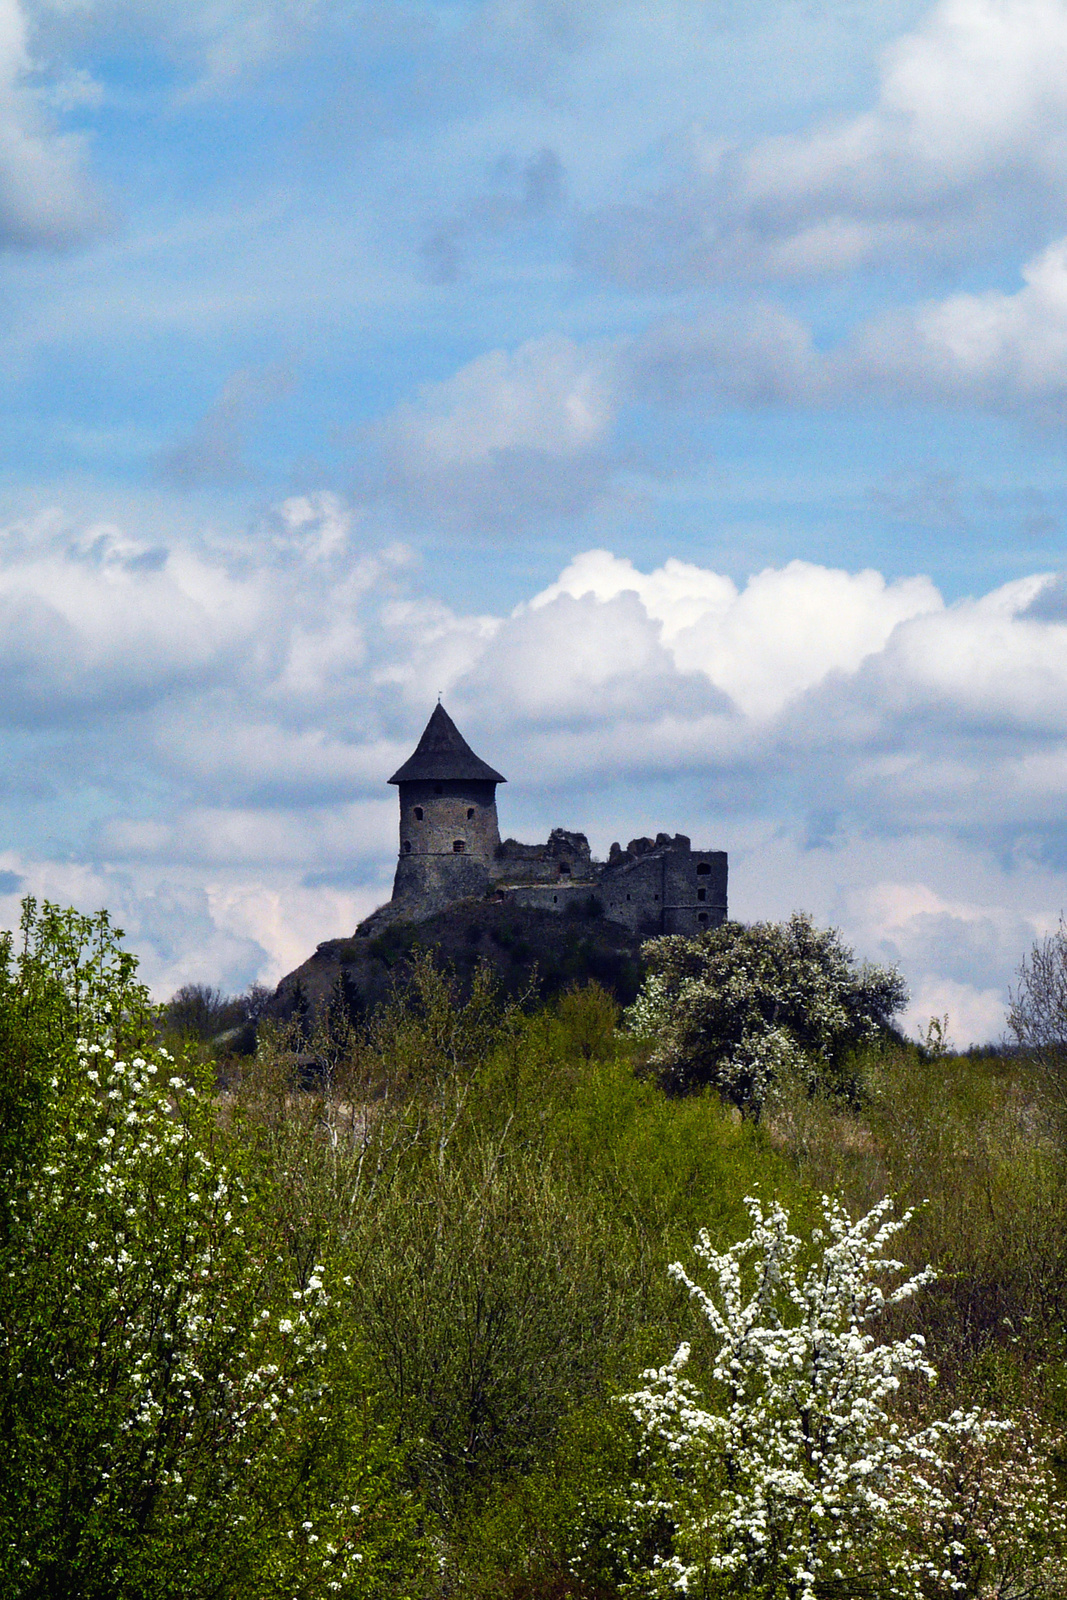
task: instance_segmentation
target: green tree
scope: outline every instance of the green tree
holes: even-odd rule
[[[785,923],[727,924],[692,938],[676,935],[654,939],[643,947],[648,974],[639,996],[625,1015],[630,1031],[650,1043],[649,1068],[667,1092],[681,1093],[711,1085],[748,1116],[758,1117],[771,1084],[785,1073],[798,1073],[819,1084],[847,1093],[855,1088],[845,1066],[849,1049],[877,1037],[907,1001],[906,987],[897,969],[856,962],[836,931],[816,929],[808,916],[797,912]]]
[[[271,1232],[260,1180],[236,1150],[223,1152],[211,1088],[153,1044],[155,1011],[106,916],[88,918],[27,902],[19,952],[5,939],[0,954],[0,1058],[6,1097],[19,1114],[3,1134],[3,1237],[0,1241],[0,1591],[19,1600],[198,1600],[209,1597],[410,1594],[420,1554],[411,1505],[400,1486],[402,1465],[365,1410],[358,1358],[343,1348],[329,1273],[318,1263],[297,1276]]]

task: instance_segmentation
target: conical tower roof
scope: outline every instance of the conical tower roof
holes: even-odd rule
[[[388,781],[392,785],[413,781],[475,780],[499,783],[507,780],[474,754],[443,707],[439,702],[433,712],[413,754]]]

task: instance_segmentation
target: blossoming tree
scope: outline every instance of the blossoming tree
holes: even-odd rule
[[[651,1502],[669,1513],[676,1529],[674,1554],[660,1559],[656,1576],[665,1589],[681,1593],[740,1592],[799,1600],[825,1596],[1009,1593],[980,1586],[994,1571],[1008,1571],[1004,1555],[1024,1524],[984,1529],[976,1542],[959,1515],[975,1479],[959,1463],[996,1454],[1012,1425],[972,1411],[911,1428],[892,1406],[903,1382],[934,1383],[921,1335],[878,1341],[874,1329],[887,1310],[914,1296],[932,1277],[929,1269],[892,1283],[905,1270],[885,1249],[911,1214],[893,1220],[888,1199],[854,1222],[836,1201],[824,1197],[824,1226],[811,1235],[817,1252],[806,1251],[780,1204],[765,1209],[750,1197],[751,1233],[725,1252],[717,1252],[703,1232],[694,1247],[712,1279],[707,1289],[675,1262],[669,1270],[696,1302],[716,1342],[708,1400],[686,1377],[691,1345],[683,1343],[667,1365],[644,1373],[647,1386],[625,1399],[648,1433],[665,1449],[666,1472]],[[1024,1525],[1034,1539],[1041,1516],[1063,1517],[1050,1509],[1050,1474],[1034,1469],[1016,1495],[1030,1507]]]
[[[0,1060],[8,1116],[0,1146],[0,1591],[16,1600],[66,1595],[86,1600],[205,1600],[209,1596],[399,1596],[418,1564],[418,1539],[395,1452],[362,1417],[359,1373],[338,1343],[329,1276],[320,1263],[298,1270],[279,1246],[253,1168],[242,1171],[240,1150],[221,1151],[218,1112],[211,1093],[153,1043],[153,1009],[105,916],[86,918],[28,904],[20,954],[0,946]]]
[[[677,1093],[712,1085],[750,1117],[758,1117],[772,1082],[791,1070],[843,1091],[850,1087],[842,1069],[848,1048],[875,1039],[907,1001],[906,987],[897,969],[869,964],[858,966],[836,931],[815,929],[809,916],[798,913],[783,923],[727,924],[692,938],[676,934],[649,941],[642,950],[649,973],[625,1020],[630,1031],[651,1044],[650,1068],[667,1091]]]

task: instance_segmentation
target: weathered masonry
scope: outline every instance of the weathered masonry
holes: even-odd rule
[[[366,935],[390,920],[425,920],[460,900],[489,897],[562,914],[569,910],[602,915],[644,938],[663,933],[692,933],[721,924],[727,916],[727,853],[692,849],[689,838],[680,834],[634,839],[624,849],[613,843],[607,863],[593,861],[586,835],[555,828],[544,844],[529,845],[500,837],[496,806],[496,785],[507,780],[472,751],[441,704],[436,706],[413,754],[388,781],[399,788],[400,842],[391,903],[373,914],[357,931]]]
[[[483,896],[490,886],[490,866],[500,845],[495,796],[496,785],[507,780],[473,753],[441,705],[436,707],[411,758],[387,781],[398,786],[400,807],[400,847],[392,898],[412,918],[432,915],[458,900]]]

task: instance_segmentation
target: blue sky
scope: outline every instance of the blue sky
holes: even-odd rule
[[[501,821],[520,838],[580,826],[596,847],[665,827],[731,853],[731,910],[747,920],[803,908],[840,926],[862,956],[899,960],[913,990],[912,1027],[946,1010],[959,1043],[999,1034],[1014,968],[1067,904],[1067,470],[1067,0],[621,2],[245,0],[0,0],[0,918],[13,919],[20,892],[113,909],[161,996],[185,981],[271,981],[387,895],[395,846],[395,798],[383,781],[414,744],[439,691],[477,750],[508,774]]]

